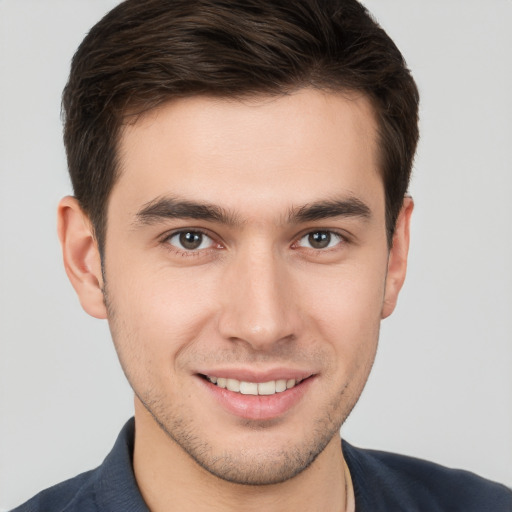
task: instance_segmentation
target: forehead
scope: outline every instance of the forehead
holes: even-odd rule
[[[126,214],[133,214],[140,206],[166,194],[222,205],[250,217],[269,213],[281,206],[288,208],[335,196],[354,196],[363,200],[383,203],[383,187],[377,165],[376,121],[371,102],[363,95],[331,93],[305,89],[289,95],[231,100],[199,96],[173,101],[150,112],[134,123],[124,128],[119,143],[120,177],[112,192],[111,203],[121,203]]]

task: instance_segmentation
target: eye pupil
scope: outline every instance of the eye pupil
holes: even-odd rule
[[[319,249],[325,248],[329,246],[331,239],[331,234],[328,232],[320,231],[309,234],[308,239],[309,244],[314,248]]]
[[[201,244],[203,240],[203,236],[201,233],[193,232],[184,232],[179,234],[179,241],[182,246],[186,249],[190,250],[197,249]]]

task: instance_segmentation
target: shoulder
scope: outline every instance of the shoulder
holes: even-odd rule
[[[82,512],[95,511],[94,484],[96,477],[97,470],[93,470],[81,474],[73,478],[60,483],[45,490],[36,495],[25,503],[14,509],[10,512],[70,512],[79,510]]]
[[[352,475],[356,497],[361,503],[361,510],[398,510],[439,512],[443,511],[478,512],[512,512],[512,491],[500,484],[487,480],[467,471],[451,469],[434,463],[411,457],[380,451],[355,448],[343,441],[343,451]]]
[[[138,489],[133,471],[132,460],[135,424],[133,418],[125,424],[118,437],[112,450],[99,467],[56,485],[45,490],[11,512],[96,512],[100,510],[142,512],[149,512]]]

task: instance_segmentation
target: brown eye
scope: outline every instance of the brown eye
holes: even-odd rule
[[[321,249],[328,247],[331,239],[331,235],[327,232],[316,232],[308,235],[308,241],[312,248]]]
[[[167,242],[181,250],[194,251],[204,249],[211,247],[213,242],[212,239],[203,233],[198,231],[183,231],[172,235]]]
[[[335,233],[328,231],[315,231],[307,234],[302,237],[299,242],[299,246],[320,250],[330,248],[335,246],[342,242],[343,238],[339,235]]]

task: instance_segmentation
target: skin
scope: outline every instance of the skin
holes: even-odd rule
[[[228,510],[271,510],[352,510],[354,501],[341,451],[339,429],[360,396],[375,357],[380,321],[392,312],[405,277],[412,199],[406,198],[398,220],[391,251],[386,240],[384,190],[377,163],[376,123],[370,102],[363,95],[327,93],[307,89],[285,96],[232,100],[197,97],[171,102],[124,128],[120,141],[121,174],[109,198],[104,274],[90,224],[73,197],[63,199],[59,208],[59,231],[66,270],[85,310],[94,317],[107,318],[123,369],[134,390],[136,428],[134,471],[142,493],[151,510]],[[258,377],[287,371],[311,376],[301,384],[301,396],[271,417],[243,417],[225,408],[201,374],[218,375],[225,371]],[[163,198],[220,208],[225,218],[169,216],[169,208],[150,208]],[[296,214],[311,205],[346,201],[366,206],[365,214],[343,214],[324,208],[321,217],[305,219]],[[200,248],[191,250],[179,245],[182,231],[202,237]],[[311,244],[314,232],[331,240],[326,247]]]

